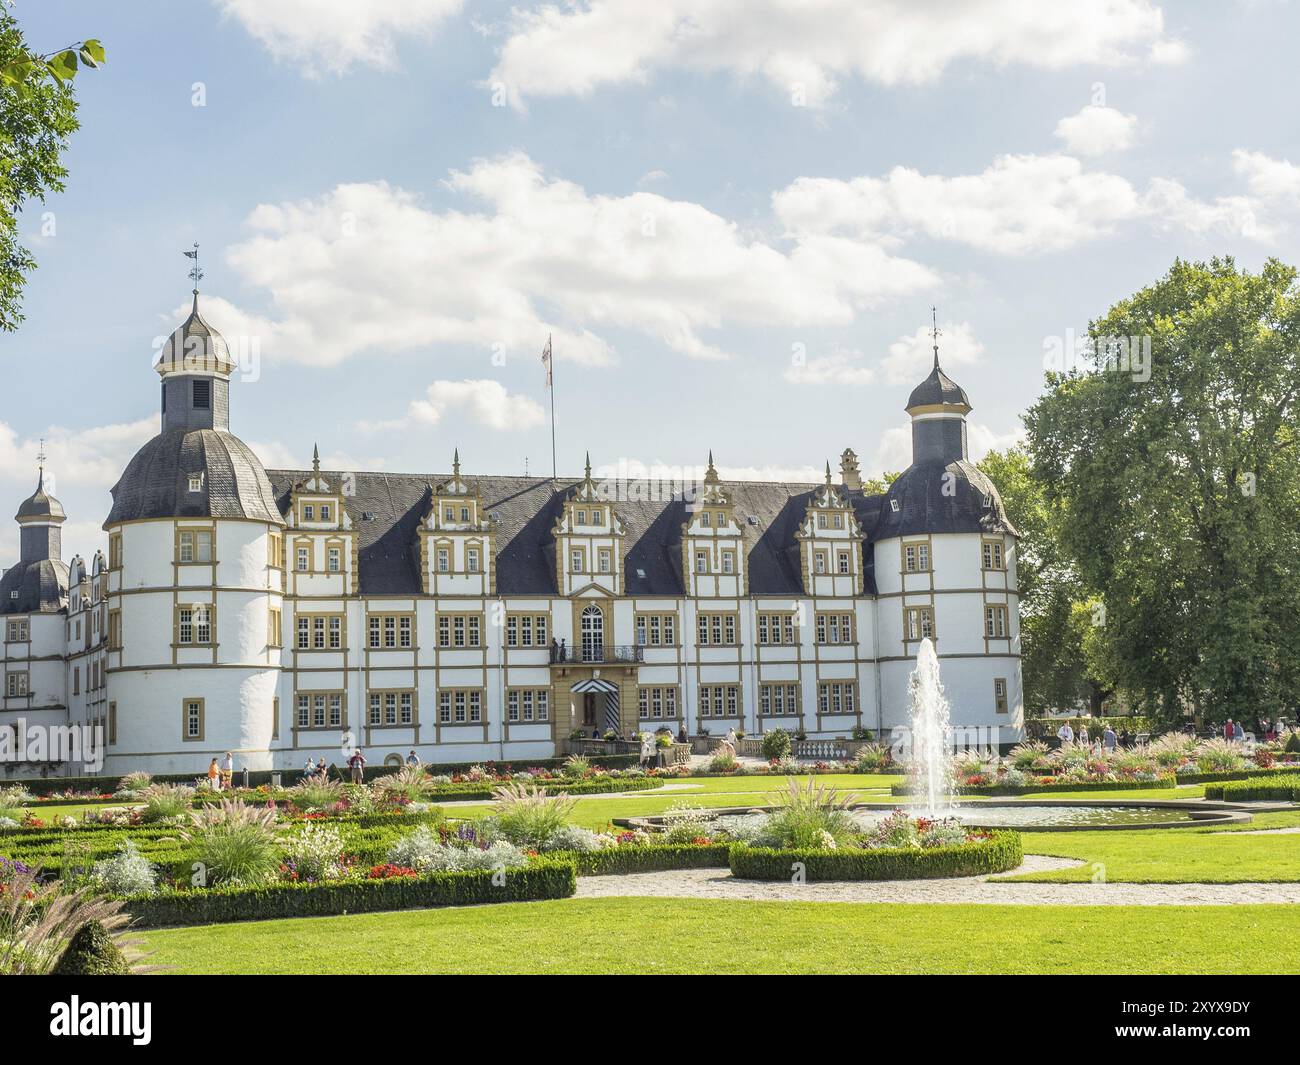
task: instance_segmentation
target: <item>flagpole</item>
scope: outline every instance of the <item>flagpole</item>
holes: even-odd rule
[[[556,451],[554,396],[555,392],[553,378],[554,356],[551,337],[548,333],[548,342],[547,349],[550,354],[548,366],[548,379],[550,386],[551,425],[553,472],[553,482],[558,480],[557,470]]]

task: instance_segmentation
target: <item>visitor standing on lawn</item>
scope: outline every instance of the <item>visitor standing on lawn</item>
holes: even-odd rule
[[[213,757],[208,768],[207,775],[210,789],[219,792],[221,789],[220,774],[217,757]]]
[[[233,756],[232,752],[228,751],[225,755],[221,769],[221,782],[222,790],[229,790],[233,788],[233,773],[234,769]]]
[[[351,779],[354,784],[360,784],[364,783],[364,769],[366,761],[360,748],[356,748],[353,754],[348,760],[348,764],[351,774]]]

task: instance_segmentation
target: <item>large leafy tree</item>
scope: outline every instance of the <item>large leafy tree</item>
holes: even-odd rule
[[[10,14],[0,11],[0,329],[13,330],[22,319],[21,297],[26,278],[37,262],[19,239],[19,214],[27,203],[63,189],[67,171],[61,161],[70,136],[78,127],[72,81],[80,66],[98,67],[105,55],[98,41],[88,40],[43,56],[28,48],[18,24]]]
[[[1172,720],[1190,708],[1216,724],[1226,718],[1273,717],[1296,706],[1300,667],[1300,490],[1297,479],[1300,402],[1300,297],[1294,269],[1271,259],[1257,275],[1240,269],[1230,258],[1203,263],[1176,262],[1164,279],[1122,301],[1089,328],[1095,346],[1085,371],[1048,375],[1048,390],[1025,417],[1035,475],[1059,516],[1060,547],[1077,566],[1080,582],[1100,596],[1102,634],[1095,642],[1112,680],[1144,710]]]
[[[1016,560],[1020,607],[1021,654],[1026,708],[1031,714],[1088,703],[1093,712],[1100,712],[1102,702],[1110,693],[1110,687],[1101,678],[1106,674],[1095,654],[1097,646],[1091,632],[1096,610],[1085,591],[1076,566],[1061,544],[1059,505],[1050,500],[1045,485],[1036,476],[1031,457],[1023,445],[1001,451],[993,450],[977,465],[997,485],[1010,520],[1019,533]]]

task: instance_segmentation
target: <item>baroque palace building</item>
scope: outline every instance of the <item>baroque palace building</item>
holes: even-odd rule
[[[61,561],[63,509],[43,485],[19,507],[20,559],[0,577],[4,689],[0,725],[101,725],[105,772],[198,773],[227,749],[252,770],[297,768],[309,756],[341,761],[343,751],[361,745],[372,763],[415,752],[430,763],[547,757],[577,729],[588,735],[665,727],[694,734],[787,729],[818,737],[846,736],[859,727],[885,736],[908,720],[908,680],[922,638],[934,640],[956,725],[997,727],[996,743],[1020,738],[1022,716],[1015,541],[996,487],[967,459],[968,396],[938,366],[910,395],[913,462],[882,494],[865,490],[851,449],[822,484],[725,483],[710,461],[700,490],[655,502],[593,479],[589,460],[582,479],[468,475],[457,453],[449,475],[402,474],[266,469],[229,429],[232,354],[199,312],[197,290],[192,312],[167,342],[155,367],[162,380],[162,431],[136,453],[113,490],[106,555]],[[80,773],[79,762],[6,766],[9,773]]]

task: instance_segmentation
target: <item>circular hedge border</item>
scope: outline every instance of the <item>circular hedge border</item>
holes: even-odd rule
[[[1023,853],[1020,835],[1016,832],[998,831],[985,840],[944,847],[872,849],[849,847],[833,850],[786,850],[733,845],[729,853],[729,865],[733,876],[746,879],[790,881],[801,870],[807,882],[923,879],[976,876],[1009,871],[1022,865]]]

